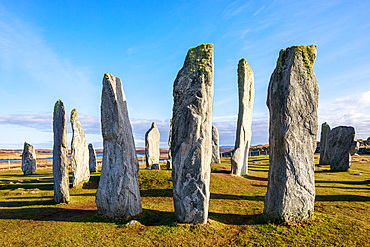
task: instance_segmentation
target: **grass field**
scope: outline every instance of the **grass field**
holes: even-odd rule
[[[100,173],[93,173],[90,182],[77,189],[70,189],[71,200],[70,204],[53,204],[53,188],[52,171],[48,169],[38,170],[36,175],[23,175],[21,171],[8,171],[0,172],[0,246],[106,246],[123,245],[146,246],[229,246],[247,245],[276,246],[370,246],[370,156],[356,156],[349,172],[338,173],[330,172],[328,166],[316,166],[316,196],[314,220],[305,224],[285,225],[266,223],[262,216],[264,196],[266,192],[268,165],[268,156],[250,157],[248,175],[244,177],[236,177],[229,174],[230,160],[224,157],[221,164],[212,164],[211,194],[208,225],[189,225],[176,223],[173,210],[171,172],[166,170],[159,171],[139,170],[139,182],[142,199],[143,213],[135,218],[139,223],[127,226],[127,221],[102,217],[96,214],[95,196]]]

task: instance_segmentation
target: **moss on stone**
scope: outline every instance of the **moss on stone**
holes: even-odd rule
[[[292,52],[296,55],[294,56],[299,56],[303,59],[304,65],[307,70],[308,75],[311,76],[313,71],[312,68],[316,58],[316,45],[311,45],[305,46],[301,45],[303,46],[294,46],[284,49],[280,50],[279,57],[277,62],[277,66],[278,78],[280,78],[283,65],[284,65],[286,56],[288,50],[292,50]]]
[[[78,116],[78,112],[76,108],[72,110],[71,113],[70,118],[70,122],[73,123],[74,121]]]
[[[213,51],[213,44],[202,44],[197,47],[189,49],[186,59],[185,63],[186,65],[187,63],[189,72],[193,74],[194,73],[206,73],[209,77],[212,73]]]
[[[293,46],[291,47],[297,55],[301,55],[303,59],[304,63],[305,66],[309,75],[311,76],[313,70],[312,69],[314,63],[316,58],[316,45],[310,45],[308,46]]]
[[[55,116],[59,108],[62,101],[61,100],[60,98],[55,104],[54,106],[53,119],[53,124],[54,122]]]

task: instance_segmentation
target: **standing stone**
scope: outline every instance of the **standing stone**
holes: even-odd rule
[[[59,99],[54,106],[53,123],[54,142],[53,149],[53,171],[54,193],[54,201],[57,203],[69,203],[69,188],[68,165],[68,154],[67,131],[65,109],[63,102]]]
[[[73,134],[72,138],[71,147],[71,156],[72,178],[72,187],[76,187],[83,181],[88,181],[90,177],[89,160],[89,152],[88,147],[84,133],[81,125],[78,119],[78,113],[77,109],[73,109],[71,113],[70,120]]]
[[[231,173],[235,175],[242,176],[247,174],[248,170],[248,157],[251,138],[252,113],[253,109],[254,97],[255,92],[254,87],[254,75],[252,70],[246,60],[247,59],[242,58],[239,62],[238,67],[238,83],[239,105],[239,109],[235,143],[235,147],[233,155],[231,159]]]
[[[330,162],[330,158],[328,152],[327,143],[328,135],[330,131],[330,127],[326,122],[322,124],[321,134],[320,143],[320,157],[319,164],[329,164]]]
[[[155,122],[153,122],[150,129],[146,132],[145,137],[145,149],[146,167],[151,169],[152,165],[158,165],[154,167],[159,167],[159,161],[160,152],[159,148],[160,134]]]
[[[359,149],[359,144],[357,141],[354,127],[348,126],[338,126],[330,131],[328,135],[328,150],[330,161],[330,171],[348,171],[351,165],[351,155],[355,154]]]
[[[172,119],[170,119],[170,129],[168,143],[169,148],[168,153],[167,167],[165,167],[169,170],[172,170],[172,161],[171,146],[172,129]]]
[[[212,125],[212,158],[211,163],[220,163],[219,146],[219,136],[218,131],[216,127]]]
[[[142,208],[138,182],[138,177],[139,165],[136,153],[133,135],[127,109],[126,98],[122,86],[121,80],[113,75],[106,73],[103,79],[103,85],[101,101],[101,125],[103,140],[103,152],[102,167],[99,185],[96,195],[96,202],[98,214],[111,217],[120,217],[127,218],[132,217],[142,212]]]
[[[316,45],[308,46],[294,46],[280,51],[276,67],[271,77],[268,89],[267,105],[270,111],[269,138],[270,155],[269,159],[270,163],[268,177],[268,184],[263,213],[268,220],[278,222],[297,222],[312,219],[314,210],[315,189],[314,172],[314,152],[316,148],[316,138],[318,130],[318,118],[317,114],[319,91],[318,83],[312,67],[316,57]]]
[[[22,155],[22,167],[21,167],[24,174],[24,175],[28,175],[35,174],[37,165],[36,162],[36,153],[34,147],[30,144],[26,142],[24,144],[24,149]]]
[[[208,216],[209,200],[210,194],[209,190],[212,149],[212,116],[213,94],[213,44],[204,44],[195,48],[191,48],[188,52],[183,66],[174,82],[173,91],[174,100],[172,120],[172,135],[171,140],[172,170],[173,193],[175,213],[178,222],[195,224],[199,223],[206,224]]]
[[[366,145],[370,145],[370,137],[368,137],[366,141]]]
[[[90,172],[96,172],[97,170],[97,168],[96,153],[92,143],[91,142],[88,146],[89,152],[89,166]]]

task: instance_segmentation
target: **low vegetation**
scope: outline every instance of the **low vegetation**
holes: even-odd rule
[[[349,172],[335,173],[329,171],[329,166],[316,166],[316,188],[315,219],[304,224],[273,224],[265,222],[262,216],[264,196],[266,192],[268,165],[268,156],[250,157],[248,175],[244,177],[237,177],[230,175],[230,158],[223,158],[221,164],[212,164],[211,194],[208,225],[189,225],[176,223],[173,210],[171,172],[166,170],[154,171],[141,169],[139,173],[139,182],[142,199],[143,213],[133,219],[139,222],[134,225],[125,225],[129,221],[101,217],[96,214],[95,196],[100,173],[93,173],[90,181],[79,188],[70,190],[71,200],[70,204],[54,204],[53,199],[53,182],[51,169],[39,169],[36,175],[24,176],[21,171],[4,171],[0,173],[0,242],[2,246],[104,246],[123,245],[146,246],[226,246],[245,245],[278,246],[282,245],[295,246],[311,246],[315,245],[326,246],[370,246],[370,156],[356,156]]]

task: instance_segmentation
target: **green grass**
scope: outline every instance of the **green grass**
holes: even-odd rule
[[[248,175],[244,177],[236,177],[229,174],[230,160],[224,158],[221,164],[212,164],[211,185],[210,184],[211,196],[209,207],[209,221],[207,225],[189,225],[176,223],[173,211],[171,171],[139,170],[139,182],[142,199],[143,213],[135,218],[139,223],[134,226],[126,226],[127,221],[102,217],[96,214],[95,195],[100,173],[92,173],[90,182],[79,188],[70,190],[70,204],[54,204],[53,199],[52,170],[39,170],[36,175],[24,175],[19,171],[0,172],[0,242],[2,246],[108,246],[120,245],[149,246],[234,246],[238,245],[275,246],[285,245],[290,246],[370,246],[370,210],[370,160],[354,162],[349,172],[329,172],[329,166],[316,166],[316,190],[315,215],[314,220],[306,224],[282,225],[266,223],[262,216],[264,196],[266,192],[268,165],[268,156],[250,157]],[[353,175],[359,172],[363,175]]]

